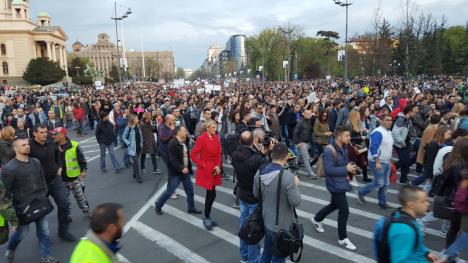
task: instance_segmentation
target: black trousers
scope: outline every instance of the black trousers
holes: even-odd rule
[[[205,206],[204,212],[205,216],[205,218],[210,218],[210,217],[212,206],[216,198],[216,191],[214,186],[212,190],[208,190],[206,191]]]
[[[456,212],[452,219],[451,217],[450,223],[450,227],[446,235],[446,242],[445,247],[446,249],[456,241],[454,240],[456,240],[461,227],[461,214],[457,212]]]
[[[346,193],[331,193],[331,200],[330,204],[321,209],[315,216],[314,219],[315,221],[320,222],[324,220],[329,214],[333,212],[337,209],[339,210],[338,215],[338,235],[340,240],[347,238],[347,222],[349,215],[349,207],[346,196]]]

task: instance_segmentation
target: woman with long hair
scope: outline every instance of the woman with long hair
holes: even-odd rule
[[[444,125],[437,126],[437,128],[432,140],[425,146],[424,161],[423,171],[423,175],[418,177],[412,181],[412,185],[419,185],[427,180],[428,182],[426,188],[430,186],[433,176],[433,165],[438,152],[446,143],[452,136],[452,132],[450,128]]]
[[[126,151],[129,156],[133,158],[133,176],[137,181],[138,183],[142,183],[142,179],[141,175],[140,166],[141,161],[140,160],[143,147],[143,138],[141,130],[138,124],[139,122],[138,116],[134,114],[130,114],[127,127],[124,131],[122,138],[123,143],[126,147]]]
[[[451,153],[449,153],[444,162],[444,173],[445,177],[444,182],[441,188],[435,195],[446,196],[453,199],[456,190],[460,182],[462,177],[461,175],[462,171],[468,169],[468,138],[464,138],[459,140],[455,143],[454,147]],[[455,241],[458,234],[460,230],[461,222],[461,214],[456,212],[455,211],[455,215],[450,219],[450,227],[447,233],[446,238],[446,242],[445,247],[447,248]]]
[[[319,112],[318,119],[317,119],[314,124],[313,128],[313,132],[315,144],[318,152],[318,156],[319,156],[323,153],[324,149],[324,148],[328,143],[330,137],[333,133],[330,131],[328,121],[329,112],[327,110],[323,110]],[[318,157],[312,161],[311,165],[313,165],[317,162],[318,158]]]
[[[150,154],[153,167],[153,174],[157,174],[161,173],[158,168],[156,156],[156,152],[157,148],[156,141],[152,124],[152,116],[151,112],[143,112],[140,128],[142,133],[143,143],[143,147],[141,161],[141,170],[144,175],[145,173],[145,166],[146,154]]]
[[[215,187],[221,185],[222,150],[219,138],[216,133],[217,127],[217,122],[213,120],[209,120],[204,124],[205,130],[197,139],[190,155],[193,162],[197,165],[196,178],[196,184],[206,190],[205,206],[203,224],[207,230],[212,230],[212,228],[217,226],[217,223],[211,219],[211,209],[216,197],[216,192]]]
[[[352,110],[349,114],[348,120],[346,126],[350,130],[351,136],[351,141],[348,147],[349,159],[357,165],[361,169],[363,176],[363,181],[366,182],[370,182],[370,181],[367,175],[367,151],[363,152],[358,152],[358,150],[362,149],[367,147],[366,141],[367,137],[365,136],[367,132],[362,128],[361,121],[361,116],[360,112],[356,110]],[[359,185],[354,175],[350,175],[350,179],[352,180],[350,184],[354,186],[359,186]]]

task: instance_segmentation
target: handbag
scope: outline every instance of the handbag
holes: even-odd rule
[[[21,209],[16,211],[18,219],[20,224],[25,225],[31,223],[40,219],[53,211],[53,207],[49,199],[50,198],[45,197],[43,198],[37,198],[33,200],[25,207]]]
[[[368,151],[368,149],[366,145],[364,144],[356,144],[350,143],[350,147],[356,156],[358,156]]]
[[[259,243],[263,238],[265,234],[265,230],[262,211],[262,204],[263,200],[262,195],[260,175],[259,177],[259,192],[258,205],[254,212],[250,214],[244,223],[241,227],[238,233],[239,238],[245,242],[249,245],[254,245]]]
[[[449,220],[453,218],[455,213],[455,209],[452,205],[452,199],[446,196],[437,196],[434,198],[433,209],[433,213],[436,218]]]
[[[299,262],[302,256],[303,244],[304,232],[303,225],[298,222],[298,217],[295,208],[293,208],[293,212],[295,217],[295,222],[291,226],[289,230],[280,229],[276,234],[273,240],[273,246],[272,252],[274,256],[281,257],[289,257],[291,262]],[[279,175],[278,182],[277,192],[276,213],[275,225],[278,226],[279,214],[279,208],[281,193],[282,177],[284,170],[282,170]],[[296,259],[294,259],[294,254],[299,253]]]

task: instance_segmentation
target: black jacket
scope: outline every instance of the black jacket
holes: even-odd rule
[[[30,157],[37,158],[40,162],[44,170],[46,178],[47,183],[49,184],[53,182],[53,180],[57,178],[57,172],[60,166],[59,155],[59,151],[57,147],[54,143],[50,142],[46,142],[46,143],[42,145],[34,140],[30,140]]]
[[[188,176],[188,174],[183,174],[182,171],[184,169],[183,156],[183,146],[175,136],[173,139],[171,139],[168,145],[168,174],[171,176]],[[192,173],[192,167],[190,159],[189,152],[188,152],[187,153],[188,163],[189,174],[190,173]],[[187,146],[187,151],[189,150]]]
[[[303,142],[307,143],[311,142],[312,138],[313,130],[313,123],[312,119],[307,120],[305,119],[301,119],[297,124],[294,130],[293,136],[293,140],[294,144],[298,144]]]
[[[43,168],[38,160],[30,157],[28,162],[23,162],[14,158],[4,165],[2,171],[2,180],[7,192],[12,194],[13,207],[14,207],[16,211],[21,210],[33,200],[37,198],[42,198],[46,196],[48,191]]]
[[[114,141],[114,133],[113,126],[111,122],[107,120],[107,121],[100,120],[96,128],[95,134],[97,142],[100,144],[103,144],[107,146],[113,143]]]
[[[232,162],[238,182],[237,183],[237,194],[240,200],[247,203],[252,204],[257,203],[257,199],[254,197],[253,192],[254,178],[257,171],[264,165],[268,163],[268,159],[259,152],[251,147],[239,145],[232,155]]]

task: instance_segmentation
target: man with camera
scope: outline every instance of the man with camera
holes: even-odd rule
[[[349,161],[347,146],[350,142],[351,137],[348,129],[342,126],[338,126],[335,130],[334,135],[335,139],[333,143],[325,148],[323,158],[323,162],[326,181],[326,186],[331,195],[331,200],[330,204],[322,208],[311,220],[316,231],[320,233],[324,233],[324,230],[321,222],[331,213],[338,209],[338,235],[339,237],[338,244],[350,250],[357,250],[356,246],[347,238],[347,222],[349,215],[349,206],[346,196],[346,192],[353,190],[348,180],[348,173],[356,174],[357,165]]]
[[[282,249],[274,246],[278,231],[289,231],[293,225],[296,225],[297,221],[294,215],[293,208],[297,207],[301,201],[301,195],[299,191],[300,183],[299,179],[283,167],[288,163],[288,150],[287,146],[281,143],[276,143],[273,147],[271,153],[272,162],[261,168],[258,174],[254,177],[253,194],[258,199],[261,190],[262,200],[258,200],[262,203],[263,218],[265,229],[264,247],[260,262],[285,262],[287,255],[282,255],[278,249]],[[279,204],[277,207],[278,197],[279,199]]]
[[[241,135],[240,140],[240,144],[232,155],[232,162],[237,178],[237,189],[236,194],[240,201],[240,226],[242,226],[249,215],[255,211],[258,202],[253,193],[254,177],[259,169],[268,162],[267,155],[268,157],[269,147],[263,147],[259,150],[256,149],[254,145],[254,136],[252,132],[244,131]],[[255,262],[259,262],[260,256],[260,249],[259,245],[247,245],[241,238],[240,243],[240,247],[241,261],[250,263]]]

